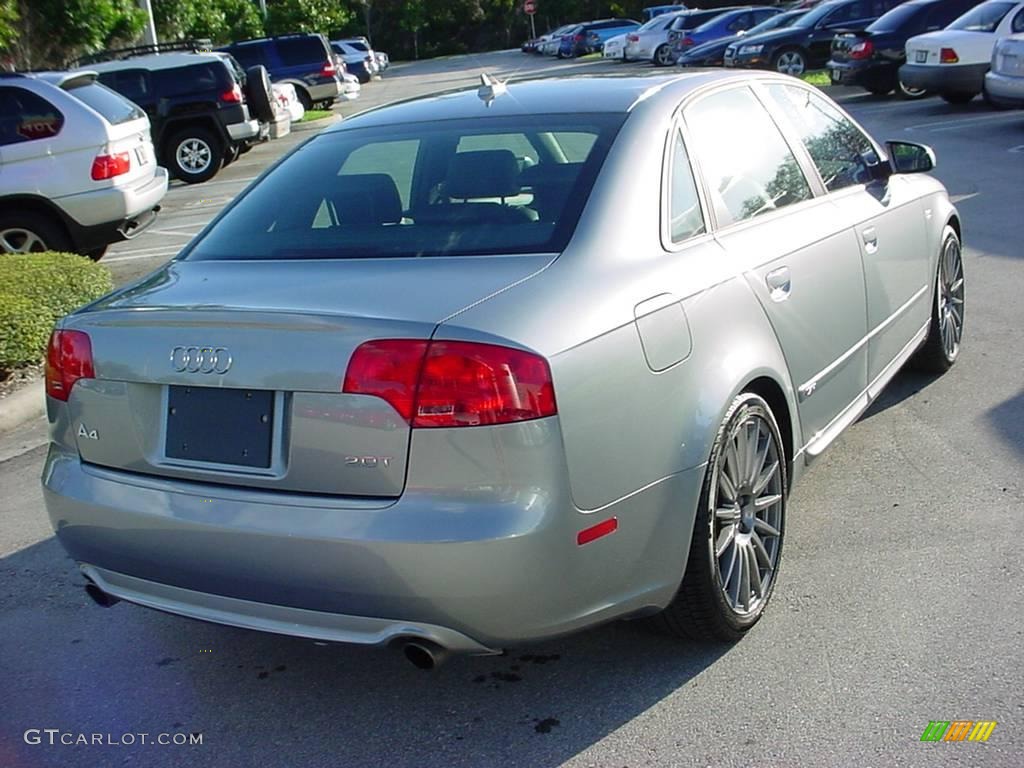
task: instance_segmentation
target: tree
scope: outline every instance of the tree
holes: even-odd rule
[[[209,38],[215,43],[223,43],[260,36],[263,32],[263,23],[255,4],[249,0],[152,0],[153,13],[159,37],[164,40],[191,38]]]
[[[16,23],[19,16],[16,0],[0,0],[0,51],[6,50],[8,45],[16,39],[17,34]]]
[[[133,42],[141,32],[145,23],[145,13],[139,9],[133,0],[17,0],[18,19],[14,22],[15,39],[7,45],[19,69],[52,67],[57,68],[83,54],[104,48]]]
[[[318,32],[327,34],[337,33],[351,23],[355,15],[350,8],[344,6],[336,0],[268,0],[265,26],[268,34],[284,34],[298,32]]]

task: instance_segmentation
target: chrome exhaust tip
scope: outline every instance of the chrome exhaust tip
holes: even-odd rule
[[[415,667],[422,670],[433,670],[442,664],[450,655],[449,651],[429,641],[410,641],[402,644],[402,652],[406,659]]]

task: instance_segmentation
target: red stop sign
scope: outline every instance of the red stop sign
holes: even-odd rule
[[[530,15],[534,15],[536,12],[536,5],[535,0],[524,0],[523,9],[526,14]]]

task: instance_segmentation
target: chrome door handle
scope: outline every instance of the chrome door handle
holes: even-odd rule
[[[862,231],[862,239],[869,254],[872,254],[876,252],[878,248],[878,238],[876,230],[874,227],[868,227]]]
[[[770,298],[777,303],[786,300],[789,296],[791,289],[791,277],[789,268],[784,266],[776,269],[768,273],[765,278],[769,291]]]

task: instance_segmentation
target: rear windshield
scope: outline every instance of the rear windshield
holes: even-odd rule
[[[982,32],[990,33],[995,31],[1001,21],[1010,10],[1016,6],[1014,2],[988,2],[973,8],[950,24],[947,29]]]
[[[605,114],[481,118],[344,130],[321,135],[292,154],[224,212],[207,233],[181,256],[188,260],[219,260],[413,257],[558,252],[568,243],[600,167],[625,116]]]
[[[145,113],[133,103],[116,92],[97,82],[93,82],[70,88],[69,93],[84,103],[107,120],[111,125],[116,125],[145,117]]]
[[[362,42],[358,41],[346,41],[348,45],[355,49],[359,51],[368,51],[367,45]]]
[[[746,36],[751,36],[775,29],[788,27],[795,23],[795,21],[807,12],[801,10],[781,13],[770,17],[746,31]]]

